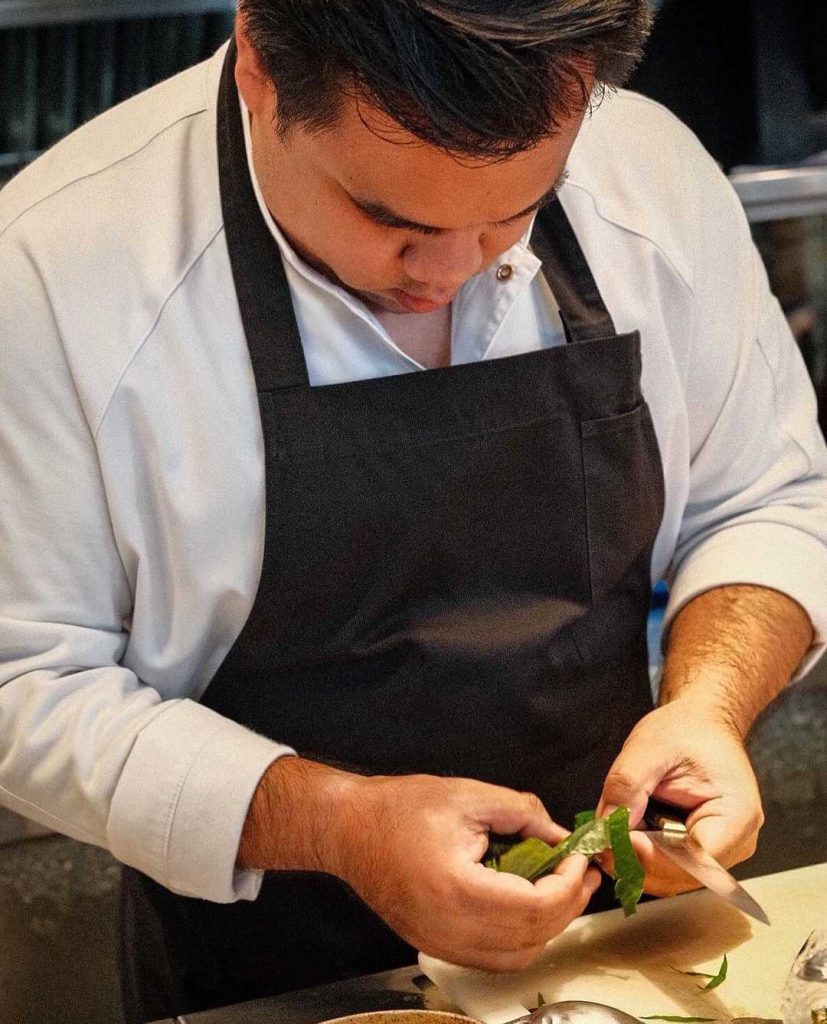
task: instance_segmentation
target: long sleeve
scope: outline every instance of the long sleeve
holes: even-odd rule
[[[737,198],[705,153],[693,161],[693,178],[683,184],[698,196],[692,347],[688,355],[685,397],[690,447],[689,492],[671,570],[671,596],[666,623],[691,599],[714,586],[744,582],[776,589],[796,599],[809,613],[816,631],[816,642],[798,671],[804,673],[823,650],[827,633],[827,452],[817,423],[815,396],[799,352],[776,300],[770,293],[767,278]]]
[[[234,870],[237,847],[249,800],[265,768],[288,749],[258,736],[193,701],[203,680],[183,677],[169,679],[162,695],[122,664],[132,622],[135,579],[127,573],[113,533],[109,503],[93,431],[84,412],[61,342],[57,316],[36,261],[8,236],[0,237],[0,350],[2,354],[2,397],[0,420],[0,800],[10,808],[69,835],[101,846],[175,891],[221,902],[256,896],[261,876]]]

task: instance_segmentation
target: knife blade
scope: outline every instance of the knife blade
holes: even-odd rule
[[[770,924],[769,917],[760,905],[720,863],[716,860],[690,835],[678,809],[651,799],[643,819],[647,828],[640,830],[648,836],[657,849],[711,891],[725,899],[741,911],[765,924]]]

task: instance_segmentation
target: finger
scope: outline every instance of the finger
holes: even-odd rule
[[[512,874],[491,872],[483,868],[484,877],[473,879],[471,891],[472,901],[462,907],[465,920],[481,924],[485,929],[489,944],[496,950],[518,949],[543,943],[561,931],[566,925],[583,911],[600,883],[600,875],[581,854],[567,858],[554,872],[533,884]]]
[[[737,802],[720,799],[709,801],[694,810],[687,820],[687,826],[692,836],[716,859],[728,867],[748,858],[755,852],[758,836],[764,821],[760,800],[757,796],[754,800]]]
[[[699,883],[683,871],[653,845],[648,836],[636,831],[631,831],[630,836],[633,847],[645,874],[644,891],[650,895],[665,896],[673,895],[699,887]],[[612,878],[616,877],[614,860],[610,850],[606,850],[594,858],[599,862],[602,869]]]
[[[551,846],[555,846],[570,835],[571,831],[565,828],[549,817],[545,823],[536,823],[529,828],[522,829],[520,834],[525,838],[535,837],[542,840]]]
[[[596,813],[600,818],[610,813],[619,806],[628,806],[630,813],[630,826],[635,827],[642,819],[650,796],[655,789],[661,776],[660,765],[652,765],[651,752],[641,751],[639,754],[634,747],[630,749],[624,748],[610,769],[607,775]]]
[[[577,853],[566,856],[554,870],[553,874],[556,878],[564,880],[572,884],[580,884],[585,878],[589,870],[590,863],[587,857],[582,854]]]
[[[500,787],[486,786],[481,811],[486,825],[491,831],[505,835],[520,834],[526,836],[531,835],[555,843],[566,834],[551,818],[539,798],[533,793],[520,793]]]
[[[636,854],[645,872],[644,891],[651,895],[662,896],[669,896],[701,888],[701,884],[695,878],[684,871],[654,845],[648,836],[639,832],[631,832],[630,837]]]
[[[658,853],[655,857],[653,866],[647,871],[643,891],[649,895],[664,898],[698,890],[703,888],[703,884]]]
[[[594,893],[600,885],[601,877],[599,870],[592,866],[586,857],[576,853],[564,859],[551,875],[539,880],[536,884],[539,891],[557,895],[558,899],[562,897],[566,902],[566,912],[570,920],[582,913]]]
[[[615,869],[614,860],[611,848],[607,849],[595,855],[594,860],[599,866],[602,871],[614,879],[615,875]]]

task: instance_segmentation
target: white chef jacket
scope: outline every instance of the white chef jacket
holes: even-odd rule
[[[0,801],[48,826],[104,847],[174,891],[222,902],[256,896],[261,875],[233,867],[250,796],[267,765],[287,749],[205,709],[197,702],[240,631],[254,600],[261,568],[264,526],[264,457],[255,385],[236,302],[222,222],[216,162],[216,98],[224,50],[214,58],[108,112],[50,151],[0,192],[0,488]],[[642,331],[643,392],[651,408],[666,478],[666,506],[652,562],[652,578],[671,578],[669,617],[694,596],[723,583],[758,583],[788,593],[808,609],[818,633],[810,663],[827,635],[827,453],[816,425],[814,395],[731,188],[691,134],[663,109],[638,95],[611,95],[588,119],[572,154],[562,199],[619,332]],[[303,265],[271,223],[284,257],[311,379],[315,385],[419,370],[362,304]],[[468,282],[454,304],[453,362],[496,358],[560,343],[560,323],[534,256],[522,242],[501,257],[515,272],[501,283],[494,268]]]

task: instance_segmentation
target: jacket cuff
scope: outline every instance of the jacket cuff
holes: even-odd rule
[[[175,893],[222,903],[256,899],[264,872],[235,868],[241,833],[252,796],[265,770],[279,757],[295,751],[261,736],[190,700],[173,701],[141,731],[125,765],[112,800],[107,828],[109,847],[114,857],[141,871]]]
[[[785,594],[798,602],[809,615],[814,629],[813,644],[796,670],[794,682],[806,675],[824,653],[827,636],[827,545],[795,528],[773,523],[744,523],[718,531],[689,552],[680,562],[670,584],[670,596],[665,615],[663,637],[667,637],[671,622],[684,606],[704,592],[723,585],[744,584],[767,587]]]

